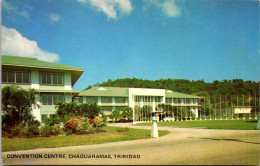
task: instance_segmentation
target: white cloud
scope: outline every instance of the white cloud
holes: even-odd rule
[[[181,8],[175,4],[176,0],[163,0],[165,1],[161,0],[147,0],[146,2],[160,9],[161,9],[165,16],[170,17],[177,17],[181,15]]]
[[[7,10],[8,12],[13,13],[17,15],[21,16],[27,19],[30,19],[28,12],[25,10],[20,10],[15,6],[7,2],[7,0],[3,0],[2,3],[3,8]]]
[[[36,41],[30,40],[25,37],[22,36],[16,29],[8,28],[4,26],[2,26],[2,53],[5,55],[19,56],[26,57],[35,57],[40,60],[54,62],[54,61],[58,61],[60,59],[58,55],[54,53],[46,51],[47,50],[41,50],[38,45]]]
[[[52,13],[49,15],[49,18],[52,24],[53,23],[58,22],[60,20],[60,16],[58,14]]]
[[[96,10],[100,11],[106,14],[109,19],[117,19],[118,15],[119,14],[123,14],[128,15],[130,14],[132,10],[132,6],[130,0],[78,0],[78,2],[83,3],[88,3],[91,5],[96,8]]]

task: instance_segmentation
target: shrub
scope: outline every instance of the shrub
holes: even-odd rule
[[[52,128],[52,132],[50,132],[54,135],[58,135],[60,130],[61,130],[59,124],[54,124]]]
[[[72,131],[73,133],[77,131],[82,131],[90,129],[90,127],[91,127],[89,122],[88,119],[88,118],[77,116],[79,117],[74,117],[67,121],[64,125],[64,130],[67,131]]]
[[[76,131],[76,127],[77,123],[76,125],[77,122],[73,119],[71,119],[67,121],[64,125],[64,130],[66,131],[70,131],[75,132]]]
[[[39,124],[34,124],[30,125],[27,129],[28,129],[27,132],[31,134],[29,135],[39,135]]]
[[[102,118],[97,116],[97,118],[96,116],[94,120],[93,121],[93,127],[96,127],[98,131],[99,127],[102,127],[106,124],[104,123]]]
[[[52,133],[52,127],[50,126],[45,125],[41,127],[39,131],[40,135],[45,137],[49,137]]]
[[[69,131],[66,131],[66,134],[67,136],[72,134],[73,132],[71,130],[67,130]]]

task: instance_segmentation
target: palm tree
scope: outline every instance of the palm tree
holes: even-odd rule
[[[33,118],[31,114],[32,106],[34,105],[38,107],[40,106],[35,102],[36,95],[36,91],[33,89],[25,90],[17,86],[11,85],[13,86],[5,86],[2,90],[2,110],[9,114],[15,123],[16,124],[20,124],[22,122],[23,126],[29,123],[33,120]]]

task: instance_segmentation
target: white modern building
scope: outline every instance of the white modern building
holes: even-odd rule
[[[37,120],[41,121],[55,114],[56,112],[55,103],[58,101],[71,102],[74,96],[78,95],[80,91],[72,90],[73,86],[82,74],[84,71],[84,69],[69,66],[60,64],[43,61],[41,61],[35,58],[20,57],[14,56],[10,56],[2,55],[2,87],[10,85],[17,85],[25,89],[33,88],[37,91],[36,103],[40,105],[40,108],[34,107],[32,114]]]
[[[89,89],[80,92],[78,96],[79,96],[79,102],[81,103],[96,102],[100,106],[101,106],[105,114],[106,115],[110,115],[113,109],[117,109],[121,111],[126,107],[130,107],[133,108],[133,114],[134,122],[137,118],[137,112],[139,116],[141,110],[142,114],[141,120],[145,120],[145,117],[150,119],[150,113],[156,111],[162,114],[162,111],[158,107],[160,104],[169,105],[182,108],[189,110],[194,114],[196,118],[198,117],[199,101],[202,97],[171,91],[172,90],[162,89],[140,88],[133,88],[111,87],[100,87],[96,86]],[[171,117],[164,117],[172,120]],[[140,116],[138,118],[140,121]]]

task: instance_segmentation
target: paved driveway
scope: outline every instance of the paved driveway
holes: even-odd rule
[[[194,164],[197,165],[216,165],[260,165],[260,151],[260,131],[252,130],[219,130],[209,129],[187,128],[157,127],[161,130],[170,130],[169,134],[163,137],[147,139],[109,143],[94,145],[76,146],[57,148],[51,148],[20,151],[6,152],[2,153],[2,163],[7,164],[74,164],[72,165],[83,164],[90,165],[95,164],[100,165],[104,164],[108,165],[111,164],[130,165],[134,164],[159,165],[183,165],[181,164],[190,165]],[[115,126],[151,129],[151,126],[133,126],[130,124],[108,124]],[[22,154],[30,155],[29,158],[17,158],[16,154],[24,155]],[[36,158],[38,157],[42,156],[42,158]]]

